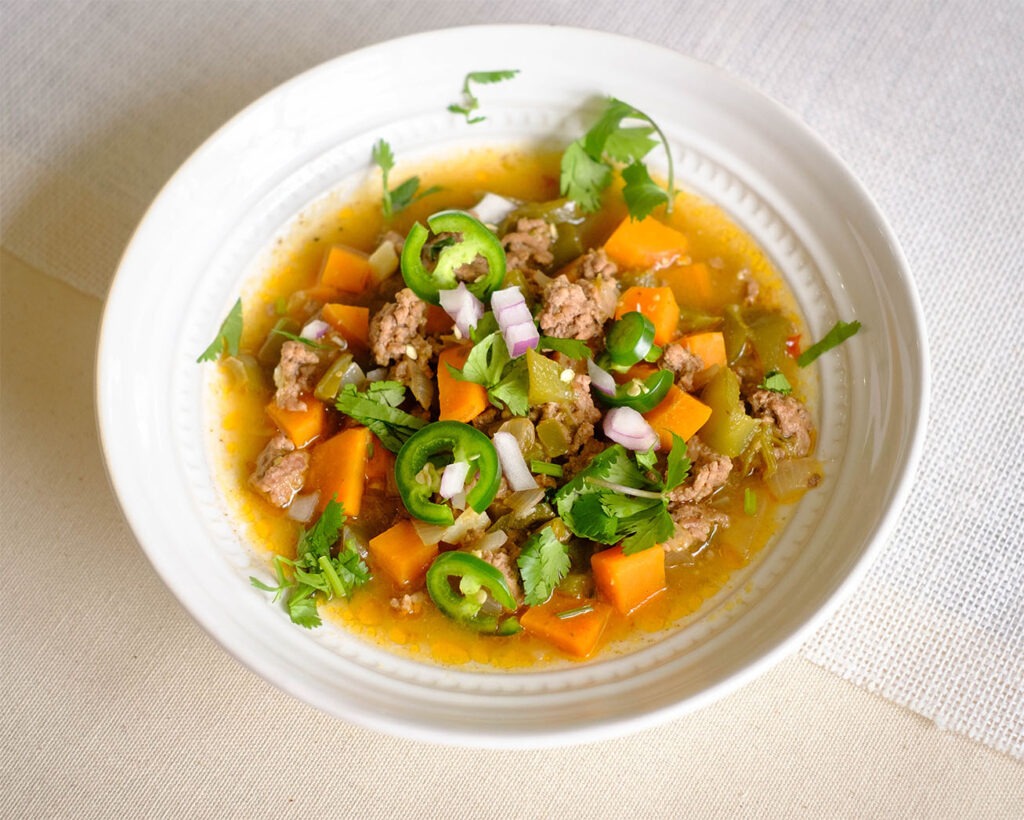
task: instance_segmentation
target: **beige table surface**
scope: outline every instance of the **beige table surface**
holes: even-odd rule
[[[930,722],[795,656],[752,684],[694,715],[631,737],[574,748],[533,752],[472,751],[430,746],[376,734],[336,721],[279,692],[230,658],[190,619],[155,575],[128,528],[107,483],[94,425],[93,360],[102,304],[98,296],[71,287],[36,260],[14,253],[6,233],[0,257],[3,359],[0,374],[0,547],[3,555],[2,716],[0,723],[0,817],[285,816],[426,817],[1021,817],[1024,813],[1024,766]],[[154,188],[218,122],[279,81],[325,57],[321,52],[280,61],[273,76],[224,73],[207,109],[182,120],[141,111],[143,128],[167,128],[166,150],[142,173]],[[81,237],[84,281],[108,280],[131,224],[118,224],[86,237],[103,216],[81,204],[80,220],[60,235]],[[27,232],[53,230],[47,219],[68,205],[41,178],[30,205],[4,218],[23,238]],[[147,23],[144,4],[100,4],[100,12],[124,16],[126,41]],[[360,41],[342,38],[347,48],[390,35],[375,24],[374,5],[359,8]],[[221,33],[232,44],[267,50],[274,34],[240,24],[242,35]],[[602,26],[644,36],[644,23],[604,5]],[[239,21],[239,4],[180,4],[183,10]],[[131,55],[142,72],[173,71],[175,60],[160,53]],[[586,4],[553,4],[560,22],[587,24]],[[2,2],[0,31],[33,4]],[[449,25],[456,6],[481,19],[471,4],[444,3]],[[83,57],[72,50],[59,67],[73,73]],[[96,159],[87,152],[69,160],[88,172]],[[313,20],[321,6],[305,3],[290,7]],[[390,22],[400,17],[399,4],[379,4]]]

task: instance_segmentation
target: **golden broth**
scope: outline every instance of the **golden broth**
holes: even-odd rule
[[[784,510],[755,478],[731,482],[714,497],[713,507],[729,514],[731,523],[695,555],[669,556],[668,588],[627,618],[614,612],[596,655],[632,650],[645,636],[663,631],[700,611],[770,540]],[[320,603],[321,615],[364,638],[403,655],[449,664],[477,664],[502,670],[574,662],[545,642],[524,632],[511,637],[483,636],[464,629],[428,605],[416,616],[399,615],[388,602],[402,593],[377,576],[348,599]],[[298,217],[272,249],[266,273],[250,284],[243,295],[245,327],[242,349],[256,351],[279,316],[280,300],[294,291],[315,286],[325,250],[337,242],[372,251],[383,229],[379,182],[369,182],[344,203],[328,197]],[[242,522],[243,535],[268,559],[274,552],[290,557],[304,527],[248,489],[248,480],[257,456],[275,430],[264,409],[274,396],[271,382],[257,389],[237,378],[222,364],[211,384],[216,415],[222,422],[218,431],[221,483],[235,520]],[[417,203],[395,217],[390,227],[404,234],[411,224],[443,208],[470,208],[485,191],[532,202],[557,198],[560,154],[479,150],[454,161],[435,165],[420,173],[423,187],[438,185],[445,190]],[[691,261],[708,263],[716,290],[709,310],[737,300],[741,270],[754,276],[761,288],[761,302],[781,310],[802,329],[791,297],[760,248],[719,209],[692,194],[681,193],[667,222],[687,234],[691,244]],[[619,197],[612,191],[605,196],[610,201],[587,238],[592,246],[600,245],[626,213]],[[757,495],[757,513],[752,516],[744,513],[744,490],[749,486]],[[393,172],[392,181],[401,181],[411,174]],[[807,384],[794,385],[806,396]]]

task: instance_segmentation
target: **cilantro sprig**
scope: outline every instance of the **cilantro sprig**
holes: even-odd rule
[[[854,335],[861,329],[861,324],[858,320],[849,323],[839,320],[822,339],[810,346],[800,354],[796,361],[801,368],[809,365],[824,353],[836,347],[846,340]]]
[[[344,385],[335,399],[335,408],[370,429],[388,450],[397,453],[408,438],[426,425],[426,421],[398,408],[405,399],[405,386],[395,381],[371,382],[365,391],[360,391],[352,384]]]
[[[611,184],[615,167],[622,165],[623,196],[632,220],[642,220],[661,204],[671,213],[674,195],[674,165],[668,142],[660,128],[649,116],[621,100],[609,98],[603,114],[584,136],[569,145],[562,156],[560,184],[561,193],[578,203],[585,211],[594,212],[600,208],[602,192]],[[660,142],[665,151],[668,163],[667,189],[660,188],[651,177],[642,159]],[[639,120],[650,124],[641,126],[623,126],[625,120]]]
[[[197,359],[197,363],[207,361],[215,361],[226,347],[229,355],[234,356],[238,355],[243,328],[242,305],[241,297],[235,303],[222,323],[215,338]]]
[[[783,395],[789,395],[792,391],[792,387],[785,375],[781,371],[773,370],[766,373],[764,378],[759,386],[760,388]]]
[[[555,494],[555,503],[559,514],[566,525],[575,535],[606,544],[622,543],[624,554],[632,554],[647,549],[674,536],[675,525],[668,511],[668,494],[686,479],[691,465],[684,440],[673,435],[673,446],[668,456],[664,478],[658,475],[650,452],[632,457],[627,449],[618,444],[612,445],[594,457],[590,464]]]
[[[274,602],[284,598],[291,621],[306,628],[318,627],[323,623],[318,611],[318,599],[349,598],[356,588],[367,582],[371,576],[370,570],[362,559],[354,542],[349,538],[335,557],[330,554],[339,539],[346,519],[342,505],[332,498],[316,523],[302,535],[296,548],[296,559],[290,559],[280,555],[275,556],[274,565],[277,584],[273,587],[254,577],[250,577],[251,584],[258,589],[274,593]]]
[[[473,124],[486,120],[484,116],[474,116],[473,113],[479,109],[479,101],[471,89],[471,84],[493,84],[514,78],[520,70],[497,70],[495,71],[481,71],[469,72],[465,77],[461,92],[462,96],[462,104],[454,103],[448,106],[449,111],[456,114],[465,115],[467,124]]]
[[[485,386],[491,402],[500,408],[506,408],[514,415],[525,416],[529,409],[528,399],[529,375],[525,356],[512,360],[500,331],[493,331],[477,341],[471,350],[461,370],[447,365],[451,375],[458,380],[473,382]]]
[[[523,582],[525,603],[529,605],[539,605],[547,601],[556,587],[564,578],[570,567],[570,560],[567,545],[561,542],[555,535],[552,527],[548,525],[530,537],[525,543],[517,561]]]
[[[422,191],[418,190],[421,183],[419,176],[412,176],[393,189],[389,189],[389,175],[395,164],[394,155],[390,144],[381,138],[373,147],[371,155],[373,162],[381,169],[382,183],[382,210],[385,217],[389,219],[395,214],[401,211],[413,203],[442,190],[439,186],[432,186]]]

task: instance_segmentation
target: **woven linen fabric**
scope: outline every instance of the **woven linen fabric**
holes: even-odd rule
[[[130,233],[165,180],[202,140],[244,105],[305,68],[355,48],[414,31],[472,23],[539,22],[599,28],[634,36],[722,66],[781,101],[819,133],[855,171],[887,215],[908,258],[924,303],[934,377],[931,418],[923,463],[901,524],[855,595],[803,649],[805,656],[848,679],[997,749],[1024,759],[1024,416],[1019,408],[1024,378],[1024,280],[1019,273],[1024,247],[1024,8],[1017,2],[776,3],[735,0],[666,4],[642,2],[404,3],[59,3],[7,1],[1,7],[0,167],[3,245],[30,265],[95,296],[103,296]]]

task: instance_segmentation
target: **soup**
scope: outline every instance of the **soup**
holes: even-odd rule
[[[803,331],[793,300],[756,244],[715,207],[686,192],[642,220],[630,218],[620,182],[610,187],[593,213],[560,196],[560,154],[481,151],[425,169],[421,198],[398,210],[370,188],[341,204],[329,199],[297,220],[276,249],[267,273],[247,296],[238,354],[221,357],[215,381],[225,492],[249,539],[267,553],[268,573],[253,582],[276,598],[299,626],[316,628],[324,618],[401,654],[442,663],[514,668],[567,663],[633,649],[696,614],[765,547],[784,519],[785,508],[821,480],[808,401],[814,387],[797,363]]]

